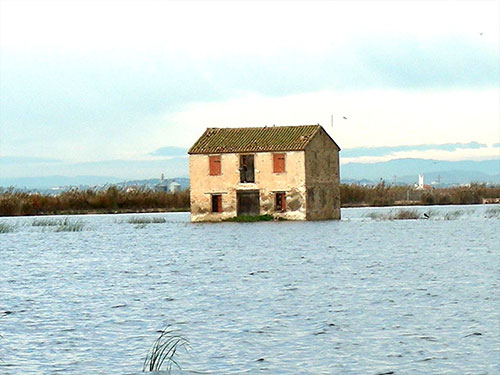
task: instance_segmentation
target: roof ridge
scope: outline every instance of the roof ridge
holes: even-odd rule
[[[207,127],[207,129],[258,129],[275,128],[296,127],[321,127],[321,125],[319,124],[306,124],[302,125],[269,125],[259,126],[239,127]]]
[[[322,126],[318,126],[316,130],[310,135],[306,141],[305,146],[304,144],[304,148],[306,148],[314,137],[315,137],[318,132],[320,131],[321,127]]]
[[[208,128],[189,150],[188,154],[226,153],[241,152],[267,152],[290,151],[297,151],[304,150],[311,140],[322,128],[318,123],[311,125],[291,125],[255,127],[242,127]]]

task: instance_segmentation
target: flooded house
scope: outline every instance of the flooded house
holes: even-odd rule
[[[219,221],[242,215],[272,215],[275,219],[305,220],[340,219],[339,170],[339,147],[320,125],[304,125],[302,126],[278,126],[243,128],[208,128],[189,150],[191,221]]]

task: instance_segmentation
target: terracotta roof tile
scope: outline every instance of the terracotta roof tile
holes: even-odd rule
[[[314,135],[321,129],[321,125],[302,125],[300,126],[276,126],[244,128],[208,128],[205,132],[195,143],[187,153],[192,154],[248,152],[268,152],[291,151],[303,151]]]

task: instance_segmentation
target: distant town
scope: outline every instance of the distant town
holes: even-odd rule
[[[48,186],[42,177],[39,187],[35,181],[30,181],[26,184],[6,184],[0,185],[0,190],[13,189],[17,191],[30,192],[56,195],[68,190],[75,189],[85,190],[89,189],[98,190],[105,190],[111,186],[128,189],[145,189],[157,191],[174,192],[181,191],[189,189],[190,182],[188,177],[164,178],[163,177],[146,179],[117,181],[111,177],[109,182],[102,182],[93,184],[89,183],[56,183],[52,186]],[[419,189],[444,188],[452,187],[469,186],[473,183],[483,184],[487,186],[495,186],[500,184],[500,182],[494,182],[491,178],[486,181],[478,179],[474,179],[466,180],[468,173],[455,172],[456,181],[452,181],[453,177],[448,172],[442,175],[438,173],[422,174],[400,177],[395,176],[391,179],[343,179],[340,180],[341,184],[350,184],[368,187],[378,185],[382,180],[386,185],[393,186],[410,186]]]

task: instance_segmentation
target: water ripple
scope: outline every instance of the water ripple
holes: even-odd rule
[[[166,323],[175,327],[190,341],[191,351],[178,353],[178,360],[185,374],[416,374],[497,373],[499,352],[498,243],[498,219],[486,218],[484,206],[463,207],[461,215],[452,214],[457,208],[435,206],[431,220],[387,221],[369,219],[369,212],[384,214],[388,209],[349,209],[342,212],[345,221],[191,224],[187,214],[159,214],[165,221],[137,228],[127,222],[128,215],[78,216],[86,230],[78,232],[56,232],[31,226],[32,218],[0,218],[16,225],[16,231],[0,235],[0,373],[139,374],[148,349]]]

